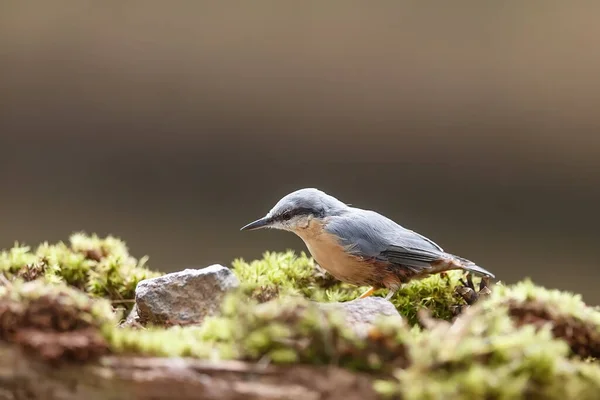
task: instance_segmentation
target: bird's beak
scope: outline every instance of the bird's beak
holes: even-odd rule
[[[250,230],[254,230],[264,228],[270,225],[270,221],[267,217],[263,217],[263,218],[257,220],[246,225],[239,230],[241,231]]]

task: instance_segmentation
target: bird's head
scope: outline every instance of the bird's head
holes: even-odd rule
[[[305,188],[293,192],[283,197],[264,217],[257,220],[242,227],[241,230],[254,230],[264,228],[270,228],[296,232],[301,229],[305,229],[309,227],[312,221],[321,221],[328,217],[339,214],[347,209],[347,205],[333,197],[317,189],[311,188]]]

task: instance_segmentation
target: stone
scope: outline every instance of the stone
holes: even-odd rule
[[[362,299],[356,299],[348,302],[326,303],[319,303],[320,307],[325,310],[332,309],[340,310],[344,313],[346,322],[355,332],[361,336],[365,334],[367,330],[378,318],[382,317],[401,318],[400,314],[391,302],[381,297],[372,296]]]
[[[137,321],[143,325],[150,323],[154,325],[180,325],[199,324],[208,316],[214,315],[219,312],[222,299],[227,292],[239,286],[239,281],[230,269],[218,264],[199,269],[188,269],[145,280],[139,282],[136,288],[136,303]]]
[[[130,311],[125,320],[122,321],[119,325],[119,327],[135,327],[140,325],[138,312],[136,303],[134,305],[131,311]]]

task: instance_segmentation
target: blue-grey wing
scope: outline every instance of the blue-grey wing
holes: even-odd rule
[[[338,237],[341,243],[349,253],[359,256],[388,262],[405,267],[417,272],[430,268],[432,262],[440,260],[444,252],[440,246],[423,236],[399,225],[386,217],[372,211],[354,209],[355,211],[340,216],[332,217],[328,222],[325,229]]]

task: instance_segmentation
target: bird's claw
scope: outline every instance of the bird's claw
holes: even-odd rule
[[[478,301],[482,297],[488,296],[492,292],[489,288],[489,277],[484,277],[482,278],[478,289],[476,289],[472,279],[472,274],[469,273],[467,274],[466,283],[462,278],[458,280],[462,285],[456,287],[455,291],[466,303],[466,305],[458,305],[454,306],[456,314],[459,314],[465,306],[467,307],[472,305]]]

